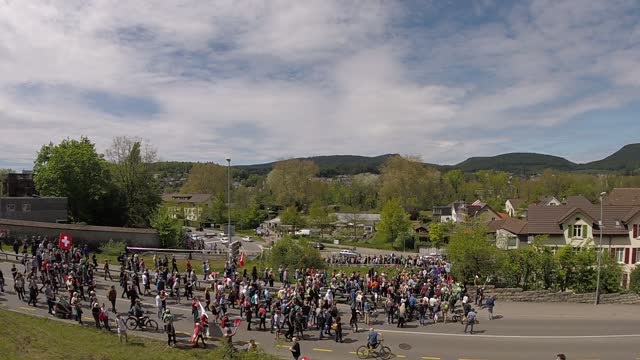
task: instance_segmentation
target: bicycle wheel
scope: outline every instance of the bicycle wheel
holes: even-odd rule
[[[126,325],[127,329],[131,330],[135,330],[137,327],[138,323],[136,318],[134,317],[128,317],[126,321]]]
[[[379,351],[379,354],[382,359],[389,359],[392,355],[391,349],[390,348],[386,346],[382,346]]]
[[[368,348],[365,345],[359,346],[356,351],[356,355],[361,359],[366,359],[368,358],[370,353]]]
[[[158,329],[158,323],[154,320],[148,319],[145,324],[145,326],[148,330],[157,331]]]

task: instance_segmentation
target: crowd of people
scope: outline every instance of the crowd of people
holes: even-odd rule
[[[372,266],[387,265],[393,265],[401,267],[409,267],[420,268],[424,266],[428,266],[439,260],[440,256],[425,256],[413,255],[406,256],[402,255],[398,256],[394,254],[357,256],[338,254],[331,254],[324,259],[328,264],[337,265],[368,265]]]
[[[226,343],[233,347],[233,338],[244,321],[247,331],[269,331],[276,340],[283,338],[292,342],[292,355],[300,354],[300,341],[312,339],[315,332],[318,339],[330,338],[339,343],[343,342],[346,327],[357,332],[359,321],[369,326],[377,323],[373,318],[379,311],[384,313],[385,322],[399,327],[416,320],[422,325],[444,321],[461,311],[472,333],[477,314],[471,305],[466,287],[453,281],[449,273],[451,265],[443,259],[386,255],[362,257],[359,261],[368,267],[367,271],[350,273],[334,270],[296,269],[292,271],[282,265],[277,269],[240,269],[235,262],[227,262],[220,272],[215,271],[203,260],[200,275],[188,260],[184,269],[179,269],[175,256],[153,256],[149,265],[141,255],[123,253],[119,258],[119,277],[114,280],[112,265],[106,260],[101,267],[104,280],[117,281],[121,290],[119,298],[129,301],[129,314],[118,314],[116,307],[118,292],[115,285],[109,286],[107,297],[110,307],[98,301],[96,294],[96,273],[99,268],[95,254],[85,246],[66,251],[60,250],[55,242],[44,238],[35,237],[13,247],[24,254],[22,272],[14,264],[11,270],[17,297],[36,307],[39,294],[44,293],[50,313],[74,319],[82,324],[83,308],[89,308],[97,328],[111,330],[110,322],[114,320],[121,340],[127,341],[126,316],[145,317],[140,298],[147,296],[155,298],[156,317],[163,325],[169,347],[176,344],[174,316],[166,306],[169,299],[180,305],[182,298],[190,301],[194,328],[191,342],[193,346],[205,345],[210,326],[219,326]],[[376,270],[378,263],[399,265],[394,276]],[[491,316],[495,298],[488,298],[486,305]],[[483,298],[481,292],[475,294],[475,305],[482,305]],[[345,301],[348,307],[338,308],[338,299]],[[254,341],[246,348],[256,350]]]

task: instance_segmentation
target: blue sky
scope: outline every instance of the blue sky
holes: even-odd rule
[[[157,149],[161,159],[223,162],[228,155],[237,164],[258,163],[291,157],[336,154],[377,155],[387,153],[418,155],[426,162],[452,164],[471,156],[493,155],[508,152],[544,152],[581,162],[602,158],[628,143],[637,142],[640,126],[640,4],[635,0],[584,1],[580,0],[542,0],[520,1],[477,0],[349,1],[342,0],[294,1],[182,1],[178,2],[65,0],[44,2],[7,0],[0,7],[0,167],[30,168],[40,145],[68,137],[88,136],[103,152],[117,135],[141,137]]]

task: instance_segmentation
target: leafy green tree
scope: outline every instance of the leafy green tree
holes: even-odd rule
[[[210,203],[206,204],[203,210],[203,217],[209,221],[211,221],[215,224],[226,224],[228,220],[227,217],[228,216],[227,211],[226,199],[224,198],[224,194],[219,194],[214,197]]]
[[[227,183],[228,171],[227,167],[212,163],[196,163],[191,168],[187,180],[180,190],[182,194],[195,193],[221,195],[219,194],[226,195],[227,189]]]
[[[377,230],[376,241],[380,243],[392,243],[396,242],[402,247],[404,242],[411,237],[412,226],[409,216],[403,208],[398,200],[394,199],[387,201],[382,209],[380,222],[376,226]]]
[[[428,167],[418,159],[412,158],[404,158],[399,156],[395,156],[388,159],[381,168],[380,179],[380,192],[379,197],[380,201],[384,203],[389,200],[394,199],[399,200],[404,209],[410,212],[414,212],[421,209],[428,209],[439,203],[441,197],[440,174],[438,171]]]
[[[638,266],[637,265],[631,273],[630,278],[630,290],[634,291],[635,293],[640,294],[640,267]]]
[[[183,231],[181,221],[174,217],[170,210],[165,206],[158,208],[158,209],[151,219],[151,225],[158,233],[161,243],[161,247],[166,248],[174,248],[182,246]]]
[[[291,226],[294,232],[305,225],[305,219],[300,213],[294,206],[290,206],[283,211],[280,215],[281,224]]]
[[[232,219],[233,221],[239,229],[252,229],[258,227],[262,221],[266,218],[266,214],[260,210],[259,204],[253,203],[245,207],[232,209]]]
[[[336,218],[333,214],[329,214],[325,207],[318,201],[314,201],[309,209],[308,222],[313,226],[320,229],[321,239],[323,239],[324,234],[324,230],[331,226],[336,220]]]
[[[161,203],[161,191],[159,182],[152,175],[150,166],[156,159],[156,152],[148,146],[143,146],[141,140],[122,136],[114,138],[112,146],[107,152],[107,156],[111,162],[110,167],[112,178],[124,200],[125,221],[124,225],[130,227],[148,227],[153,214]]]
[[[94,144],[86,137],[82,137],[80,140],[66,139],[56,146],[52,143],[43,146],[38,153],[34,165],[34,181],[37,191],[42,196],[49,196],[68,197],[69,213],[72,222],[85,222],[98,225],[116,225],[122,222],[122,210],[117,191],[113,185],[107,162],[96,152]]]
[[[300,209],[305,208],[313,199],[312,194],[319,189],[314,188],[315,178],[319,172],[319,168],[314,162],[306,160],[285,160],[277,163],[267,177],[267,186],[274,195],[275,199],[279,205],[287,207],[291,206],[295,206]]]
[[[499,267],[499,252],[494,245],[489,242],[487,235],[487,230],[483,225],[472,222],[471,223],[461,224],[455,227],[450,237],[448,249],[448,256],[452,264],[452,272],[455,278],[467,283],[471,283],[476,275],[483,279],[493,278],[498,273]]]
[[[452,188],[455,195],[458,195],[461,186],[464,181],[464,175],[461,170],[457,169],[449,171],[443,175],[443,177],[446,183]]]
[[[288,236],[285,236],[273,245],[266,255],[267,261],[272,268],[276,268],[282,265],[291,269],[302,268],[310,268],[319,269],[324,268],[326,264],[318,250],[314,248],[305,240],[294,240]]]
[[[429,234],[429,239],[433,247],[440,248],[446,239],[447,235],[446,229],[447,225],[442,223],[437,222],[433,222],[428,226]]]

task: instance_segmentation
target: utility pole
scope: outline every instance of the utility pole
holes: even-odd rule
[[[231,158],[226,158],[228,165],[228,177],[227,196],[228,218],[228,226],[227,230],[228,242],[228,259],[231,263],[232,259],[232,252],[231,245],[232,241],[231,232],[231,199],[230,195],[231,187],[231,179],[230,174],[231,170],[230,166],[231,162]]]
[[[603,198],[606,194],[606,192],[602,192],[600,195],[600,215],[599,228],[600,232],[599,237],[599,247],[597,253],[597,281],[594,305],[599,305],[600,287],[601,270],[602,256],[602,248],[603,230],[604,226],[603,221]]]

